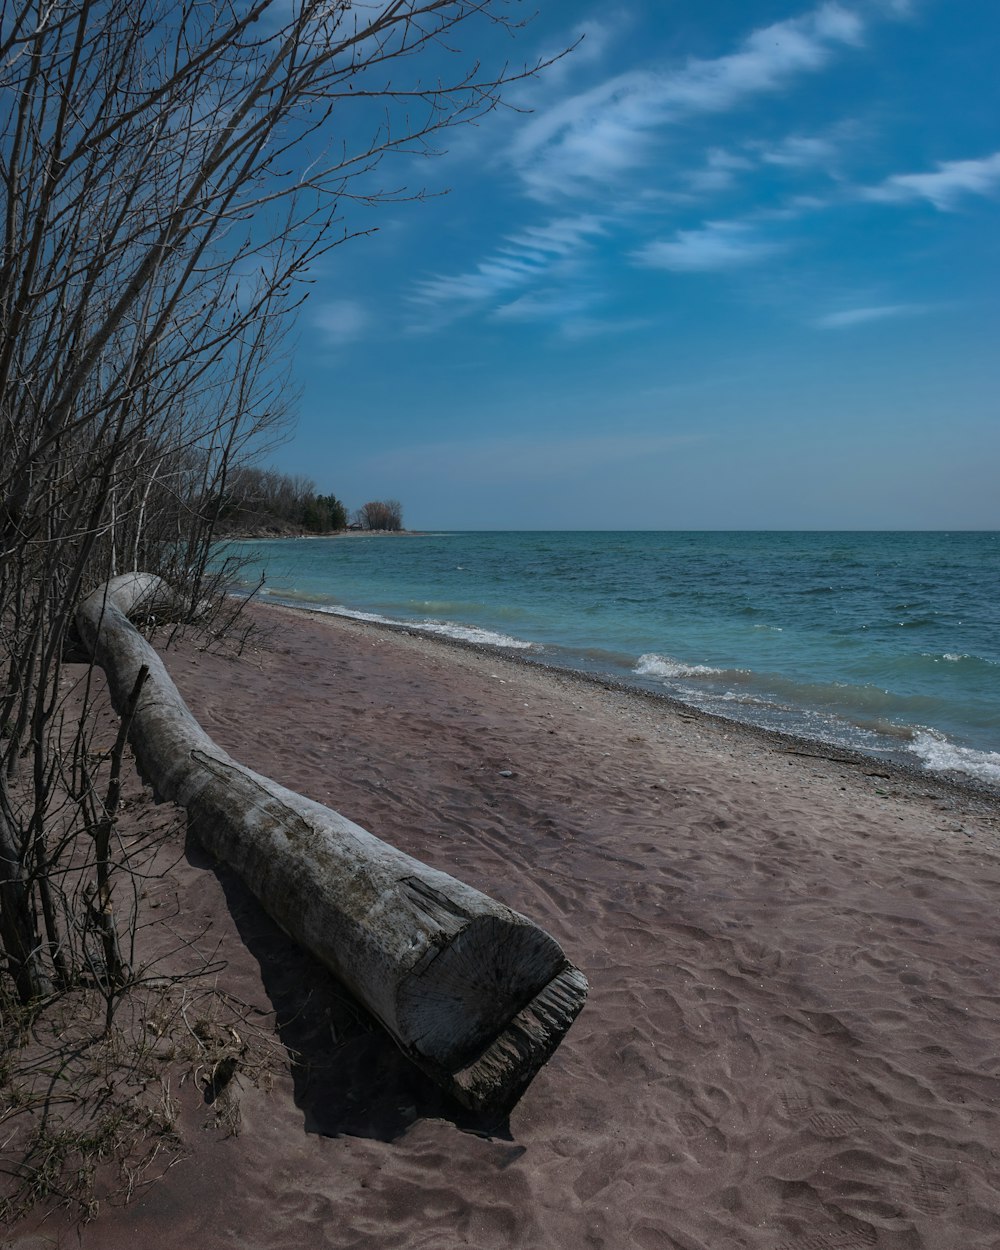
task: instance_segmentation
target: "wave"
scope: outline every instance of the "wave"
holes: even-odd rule
[[[997,667],[999,662],[969,653],[954,653],[946,652],[942,654],[923,652],[920,657],[938,663],[942,661],[970,666],[976,666]]]
[[[501,632],[451,621],[432,618],[415,619],[404,617],[397,617],[330,604],[328,596],[281,587],[272,588],[264,587],[259,590],[259,596],[290,607],[306,607],[311,611],[407,629],[416,632],[448,637],[478,644],[520,650],[534,649],[536,644]],[[413,602],[413,606],[427,609],[448,606],[442,603],[434,604],[429,601]]]
[[[321,593],[313,593],[279,585],[274,587],[264,586],[257,590],[258,598],[269,599],[291,606],[307,605],[318,610],[325,610],[329,603],[330,595]],[[245,582],[240,584],[253,592],[256,588],[256,582]]]
[[[935,730],[919,728],[909,746],[910,751],[917,755],[926,768],[932,771],[959,772],[993,784],[1000,784],[1000,753],[957,746]]]
[[[648,653],[640,656],[632,672],[639,676],[650,676],[668,679],[703,676],[713,676],[722,675],[726,670],[703,665],[693,665],[653,653]]]
[[[429,619],[415,620],[406,620],[384,616],[380,614],[349,609],[342,606],[318,606],[316,611],[356,620],[408,629],[413,632],[448,637],[477,644],[521,650],[529,650],[535,647],[534,643],[486,629],[452,622]]]
[[[913,719],[917,715],[947,714],[948,705],[923,696],[900,696],[870,685],[801,682],[771,674],[687,664],[657,654],[645,654],[632,671],[637,675],[682,682],[673,691],[682,701],[723,717],[879,755],[916,756],[928,771],[961,774],[994,785],[1000,784],[1000,753],[959,746],[938,730],[931,730]],[[709,678],[707,682],[682,683],[687,678]]]

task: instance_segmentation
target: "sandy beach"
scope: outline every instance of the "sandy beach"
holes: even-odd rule
[[[255,607],[266,640],[235,659],[182,642],[165,653],[169,670],[204,728],[239,760],[346,815],[409,853],[482,889],[548,929],[591,981],[589,1004],[508,1119],[487,1120],[451,1106],[322,971],[271,924],[243,888],[178,831],[146,902],[169,916],[169,942],[155,925],[143,930],[149,950],[184,947],[219,961],[214,982],[236,1002],[270,1068],[236,1071],[225,1125],[195,1078],[172,1087],[183,1146],[145,1175],[127,1206],[102,1201],[96,1219],[76,1230],[59,1213],[12,1228],[6,1247],[298,1250],[305,1248],[616,1250],[974,1250],[1000,1246],[1000,807],[996,799],[841,753],[727,725],[674,705],[466,648],[352,621]],[[133,822],[155,811],[146,799],[130,807]]]

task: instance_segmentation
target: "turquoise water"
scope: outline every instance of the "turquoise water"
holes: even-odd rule
[[[406,623],[422,630],[518,648],[537,661],[606,673],[721,715],[875,753],[900,756],[1000,784],[1000,533],[577,532],[434,533],[423,537],[283,540],[230,546],[249,558],[247,584],[265,570],[264,598],[339,613]]]

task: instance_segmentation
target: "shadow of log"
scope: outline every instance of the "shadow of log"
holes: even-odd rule
[[[230,912],[244,946],[259,964],[262,984],[275,1013],[279,1038],[288,1052],[296,1105],[303,1113],[305,1132],[330,1137],[348,1135],[390,1142],[400,1137],[414,1123],[424,1118],[445,1119],[464,1132],[500,1140],[511,1141],[508,1115],[463,1109],[404,1056],[378,1022],[325,967],[279,928],[231,868],[213,858],[189,831],[185,857],[193,867],[214,872],[223,889]]]

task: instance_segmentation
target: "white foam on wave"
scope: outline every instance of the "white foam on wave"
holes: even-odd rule
[[[654,653],[648,653],[640,656],[633,672],[640,676],[650,676],[668,679],[717,675],[721,674],[724,670],[703,665],[691,665]]]
[[[445,621],[421,621],[410,627],[422,632],[441,635],[492,646],[499,646],[523,650],[532,649],[535,644],[508,635],[476,627],[461,625]]]
[[[1000,784],[1000,753],[983,751],[958,746],[937,732],[929,729],[919,729],[909,744],[909,750],[916,754],[927,768],[933,771],[960,772],[994,784]]]
[[[938,662],[942,661],[952,663],[971,662],[996,667],[997,661],[981,656],[968,653],[945,653],[941,654],[922,652],[922,658]]]
[[[380,614],[349,609],[341,606],[324,606],[313,610],[366,622],[406,628],[414,632],[454,638],[463,641],[485,645],[523,650],[532,649],[534,644],[508,635],[473,626],[467,626],[452,622],[429,619],[413,621],[387,617]]]

